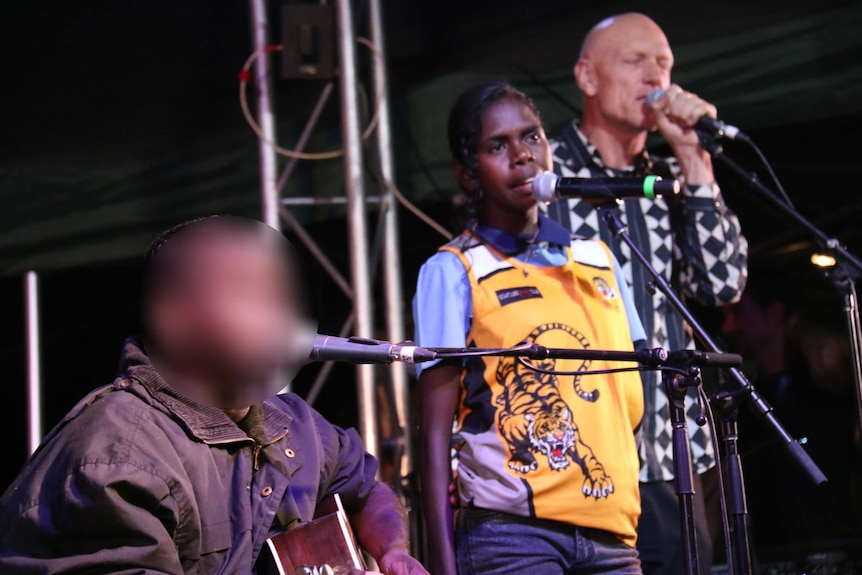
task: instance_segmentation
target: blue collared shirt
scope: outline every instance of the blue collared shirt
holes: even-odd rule
[[[457,255],[449,251],[438,251],[421,266],[418,277],[416,293],[412,303],[415,329],[414,338],[417,345],[423,347],[443,347],[462,348],[467,346],[466,338],[472,317],[472,296],[469,278],[463,264]],[[538,232],[533,240],[533,234],[515,235],[485,224],[479,224],[474,231],[485,243],[520,262],[537,266],[563,266],[567,260],[566,248],[571,242],[571,233],[561,225],[540,214]],[[636,345],[646,339],[644,330],[634,307],[633,299],[615,256],[614,272],[626,310],[633,341]],[[426,369],[435,365],[436,361],[417,364],[417,378]]]

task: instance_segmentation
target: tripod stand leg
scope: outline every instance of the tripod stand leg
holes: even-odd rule
[[[749,536],[750,530],[746,499],[744,492],[741,488],[743,480],[740,455],[736,446],[737,432],[735,421],[725,421],[723,427],[723,434],[725,438],[725,453],[722,459],[727,474],[725,478],[725,489],[728,494],[727,510],[731,520],[731,534],[734,544],[733,548],[734,574],[739,575],[751,575],[752,558],[749,546]]]
[[[721,420],[723,452],[720,459],[724,491],[726,495],[726,509],[729,531],[727,544],[730,552],[728,559],[732,564],[733,575],[753,575],[753,558],[750,544],[751,536],[749,515],[745,491],[741,456],[738,445],[738,426],[737,422],[739,405],[741,394],[722,391],[715,396],[711,402]]]
[[[694,489],[694,476],[691,449],[686,423],[685,402],[686,376],[663,371],[663,386],[670,403],[670,410],[672,430],[672,444],[675,473],[675,481],[679,504],[680,521],[686,565],[686,575],[699,575],[700,569],[693,501]]]

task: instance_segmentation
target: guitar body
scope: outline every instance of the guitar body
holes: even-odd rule
[[[316,511],[314,519],[268,539],[267,544],[277,575],[295,575],[303,572],[304,568],[320,568],[327,565],[337,572],[344,568],[365,571],[367,567],[363,551],[357,544],[339,496],[335,494],[322,501]]]

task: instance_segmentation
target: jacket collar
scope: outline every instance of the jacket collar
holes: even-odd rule
[[[205,443],[216,444],[253,441],[219,408],[201,404],[184,397],[173,389],[156,370],[137,339],[131,336],[124,343],[120,364],[122,375],[115,382],[115,387],[144,396],[148,396],[164,410],[177,418],[190,435]],[[266,401],[262,405],[264,413],[264,435],[266,444],[277,441],[286,433],[292,417]],[[144,390],[138,389],[135,383],[139,384]]]
[[[527,249],[533,243],[540,245],[545,244],[554,244],[562,246],[570,245],[571,239],[571,233],[561,225],[539,213],[539,226],[536,234],[525,234],[519,235],[510,233],[484,223],[477,223],[475,233],[486,243],[503,253],[508,255],[520,253]]]

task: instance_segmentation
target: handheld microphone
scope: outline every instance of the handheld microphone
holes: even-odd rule
[[[674,179],[666,180],[654,175],[643,177],[604,177],[590,178],[560,177],[553,173],[547,171],[537,175],[532,182],[532,190],[534,197],[540,201],[548,202],[558,198],[576,198],[596,200],[612,200],[628,198],[645,198],[654,199],[659,196],[677,194],[680,190],[679,182]]]
[[[317,334],[315,339],[307,362],[322,361],[339,361],[357,364],[374,364],[378,363],[387,364],[396,361],[408,363],[417,363],[436,360],[436,352],[407,343],[397,344],[372,339],[355,337],[346,338]]]
[[[744,140],[748,138],[739,128],[707,115],[703,115],[697,121],[693,128],[698,131],[720,138],[726,138],[732,140],[737,139]],[[647,104],[651,107],[658,100],[665,95],[666,91],[661,88],[656,88],[649,93],[646,98]]]

